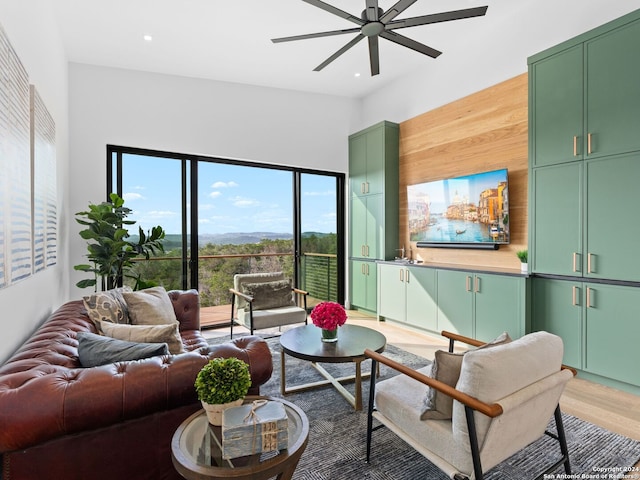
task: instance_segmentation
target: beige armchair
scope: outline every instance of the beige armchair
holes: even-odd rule
[[[232,338],[234,323],[240,324],[250,329],[251,335],[256,330],[281,326],[298,323],[307,323],[307,300],[308,292],[292,287],[290,280],[286,279],[282,272],[271,272],[267,273],[238,274],[234,275],[234,288],[230,289],[231,297],[231,326],[230,333]]]
[[[364,354],[372,360],[372,370],[381,362],[401,374],[378,383],[373,375],[371,379],[367,433],[367,462],[370,458],[373,431],[383,427],[389,428],[451,478],[458,480],[467,479],[482,480],[484,473],[545,434],[557,439],[559,444],[558,459],[537,478],[563,465],[567,474],[571,472],[567,445],[559,404],[560,397],[568,381],[574,376],[576,371],[562,367],[563,344],[560,338],[547,332],[535,332],[514,341],[454,354],[453,349],[456,339],[479,348],[483,342],[447,332],[441,334],[450,339],[449,351],[436,354],[436,373],[432,372],[430,366],[416,371],[367,349]],[[557,433],[546,432],[551,416],[555,416]],[[381,424],[373,428],[373,419],[378,420]]]

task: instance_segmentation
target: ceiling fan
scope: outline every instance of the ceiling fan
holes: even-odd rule
[[[434,58],[438,57],[442,52],[397,33],[393,30],[409,27],[456,20],[485,15],[487,6],[452,11],[414,17],[395,21],[394,19],[418,0],[400,0],[385,12],[378,5],[378,0],[366,0],[366,7],[359,18],[320,0],[302,0],[308,3],[356,24],[358,28],[353,28],[300,35],[271,39],[276,43],[331,36],[353,33],[358,33],[355,37],[313,70],[320,71],[363,39],[368,37],[371,76],[380,74],[378,41],[380,37]]]

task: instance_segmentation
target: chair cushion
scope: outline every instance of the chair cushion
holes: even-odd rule
[[[282,280],[285,279],[283,272],[264,272],[262,273],[238,274],[234,275],[234,289],[240,292],[243,292],[243,287],[241,286],[245,283],[258,283]],[[235,296],[236,310],[239,312],[245,308],[246,304],[245,300],[239,296]]]
[[[80,362],[83,367],[92,367],[122,361],[126,361],[142,359],[160,355],[165,355],[169,354],[168,344],[164,343],[147,343],[129,342],[87,332],[80,332],[77,334],[78,346],[78,354]]]
[[[455,388],[459,378],[464,353],[451,353],[447,351],[440,350],[436,351],[429,376],[450,386]],[[440,392],[427,386],[427,390],[424,401],[424,408],[421,418],[422,420],[431,419],[451,419],[453,410],[453,399],[447,395]],[[485,349],[511,342],[511,339],[507,332],[504,332],[495,339],[475,349]]]
[[[307,314],[304,308],[293,306],[253,311],[254,329],[259,329],[268,328],[305,322]],[[249,328],[250,326],[250,317],[249,312],[241,311],[238,316],[238,321]]]
[[[177,320],[171,299],[166,291],[163,287],[154,287],[133,292],[124,292],[123,296],[128,308],[130,323],[134,325],[165,325],[177,322]]]
[[[89,317],[98,328],[101,321],[123,324],[129,323],[129,316],[127,304],[122,293],[132,291],[130,287],[125,286],[123,287],[96,293],[83,297],[83,303],[87,311]]]
[[[178,330],[179,326],[178,322],[165,325],[124,325],[114,324],[107,322],[101,322],[101,328],[105,335],[114,338],[132,342],[155,343],[167,343],[171,354],[176,354],[183,353],[185,350]]]
[[[256,283],[242,283],[242,292],[254,298],[252,305],[254,310],[260,310],[267,309],[290,306],[294,305],[292,290],[290,280],[273,281]]]

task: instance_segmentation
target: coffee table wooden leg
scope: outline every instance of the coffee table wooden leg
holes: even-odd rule
[[[280,382],[281,390],[281,394],[284,395],[287,393],[286,390],[286,384],[285,363],[285,354],[283,350],[281,350],[281,377]]]
[[[362,410],[363,406],[362,405],[362,386],[361,361],[357,361],[355,366],[356,370],[355,375],[355,410],[358,411]]]

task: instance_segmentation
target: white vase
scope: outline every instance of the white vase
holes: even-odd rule
[[[222,426],[222,412],[226,409],[230,407],[238,406],[242,404],[244,399],[240,397],[240,399],[228,403],[222,404],[209,404],[203,401],[201,401],[203,409],[205,410],[209,423],[215,426]]]
[[[524,273],[528,273],[528,263],[521,263],[521,272]]]

